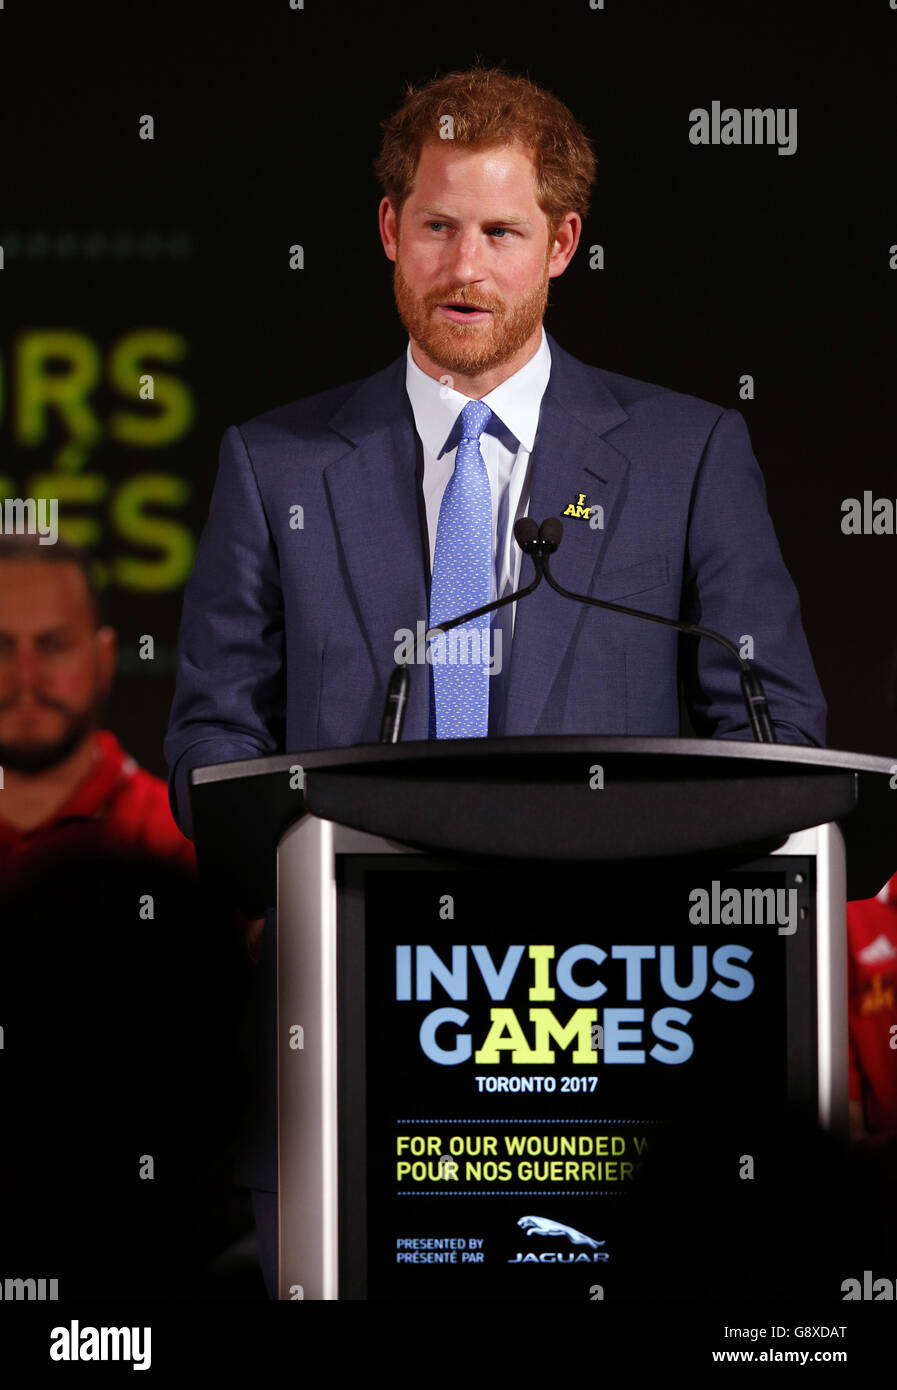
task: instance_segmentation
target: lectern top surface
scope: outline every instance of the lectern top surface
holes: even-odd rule
[[[555,757],[582,754],[664,759],[706,758],[755,763],[791,764],[797,768],[839,769],[885,775],[897,764],[897,754],[891,757],[789,744],[760,744],[746,740],[698,739],[640,736],[550,735],[502,738],[415,741],[393,745],[376,743],[284,754],[194,768],[190,775],[191,784],[198,785],[244,776],[252,777],[281,772],[298,763],[305,768],[391,765],[426,761],[435,766],[447,759],[462,759],[497,765],[506,759]]]

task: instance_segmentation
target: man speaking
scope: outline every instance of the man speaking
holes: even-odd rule
[[[825,706],[802,628],[797,595],[780,553],[744,421],[738,412],[579,362],[542,329],[550,281],[563,273],[577,249],[596,169],[588,138],[564,104],[529,81],[492,68],[446,75],[409,95],[385,127],[376,171],[381,181],[380,234],[394,273],[395,304],[409,336],[407,352],[373,376],[282,407],[225,431],[210,510],[184,600],[177,685],[166,744],[172,806],[180,827],[190,833],[187,772],[199,765],[378,740],[385,691],[405,633],[469,611],[530,580],[512,533],[517,518],[563,517],[565,530],[553,573],[568,590],[715,629],[750,655],[764,685],[779,742],[823,745]],[[738,661],[717,644],[666,627],[563,600],[544,583],[531,597],[500,610],[471,662],[422,662],[412,675],[404,738],[563,734],[678,735],[680,682],[697,735],[750,739]]]

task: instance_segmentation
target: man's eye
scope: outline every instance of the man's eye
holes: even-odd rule
[[[517,235],[512,229],[500,227],[490,229],[491,232],[500,232],[503,240],[508,235],[512,236]],[[428,229],[439,229],[444,228],[447,224],[435,221],[431,221],[426,224]]]

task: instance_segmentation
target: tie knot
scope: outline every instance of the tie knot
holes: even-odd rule
[[[492,410],[481,401],[469,401],[461,411],[462,433],[462,440],[478,440],[480,436],[492,417]]]

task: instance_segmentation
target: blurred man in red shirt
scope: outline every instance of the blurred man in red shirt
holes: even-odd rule
[[[205,1287],[207,1263],[247,1228],[249,1212],[232,1206],[232,1156],[240,1102],[238,1035],[249,968],[228,910],[207,902],[197,878],[194,847],[172,820],[166,782],[139,767],[100,720],[116,671],[116,633],[102,623],[87,556],[63,541],[41,546],[37,537],[0,535],[0,948],[0,1013],[6,1033],[3,1114],[0,1123],[0,1226],[6,1258],[58,1275],[65,1293],[107,1298],[123,1284],[151,1296],[185,1296]],[[59,1135],[77,1132],[62,1168],[58,1161]],[[222,1045],[211,1067],[206,1039],[213,1028]],[[140,1177],[148,1156],[158,1165],[151,1182]]]
[[[100,625],[97,596],[91,582],[87,557],[64,541],[42,546],[37,537],[0,535],[0,864],[0,885],[7,887],[57,853],[100,850],[142,852],[194,867],[194,846],[177,828],[170,813],[166,782],[139,768],[109,731],[100,729],[102,707],[115,675],[116,635],[110,627]]]
[[[875,898],[847,903],[851,1129],[853,1137],[877,1144],[897,1140],[897,878],[895,874]]]
[[[897,1141],[897,877],[896,873],[874,898],[847,902],[849,1038],[851,1137],[869,1147],[889,1146]],[[897,648],[892,652],[884,693],[885,703],[893,715],[897,715]]]

